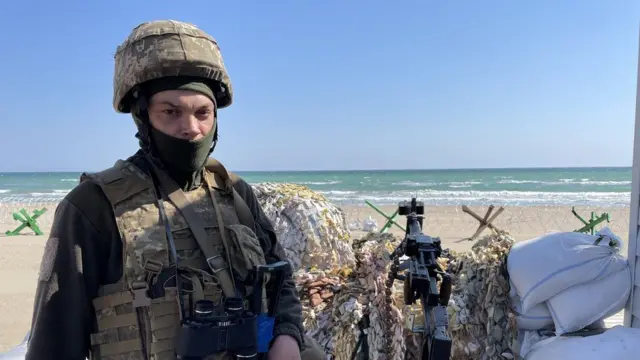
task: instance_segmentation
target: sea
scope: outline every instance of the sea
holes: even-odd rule
[[[251,184],[266,182],[283,182],[301,184],[323,194],[333,202],[339,204],[363,204],[366,199],[375,204],[396,204],[415,195],[427,205],[475,205],[486,204],[520,206],[543,205],[604,206],[621,207],[629,206],[631,186],[631,168],[627,167],[601,168],[566,168],[417,170],[298,171],[252,172],[236,172]],[[36,172],[32,173],[0,173],[0,203],[58,202],[78,183],[80,173],[65,172]]]

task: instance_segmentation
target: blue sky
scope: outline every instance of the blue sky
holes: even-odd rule
[[[632,0],[591,1],[397,1],[394,6],[388,1],[209,1],[98,1],[3,1],[0,10],[5,31],[0,33],[0,102],[2,109],[0,136],[0,171],[67,171],[100,170],[138,150],[132,117],[114,112],[112,105],[113,53],[133,27],[144,21],[165,18],[193,22],[218,39],[235,89],[235,104],[219,113],[221,138],[214,155],[233,170],[535,167],[542,166],[630,166],[632,159],[640,2]]]

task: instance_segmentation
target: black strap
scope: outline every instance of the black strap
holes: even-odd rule
[[[367,334],[365,331],[369,326],[369,315],[365,313],[358,323],[360,331],[360,335],[351,356],[351,360],[355,360],[358,354],[362,354],[363,356],[362,360],[369,360],[369,354],[368,339]]]
[[[204,223],[201,218],[197,215],[184,193],[167,173],[161,169],[151,160],[149,161],[162,187],[168,194],[168,198],[176,207],[180,212],[188,224],[194,237],[205,256],[207,262],[213,273],[218,279],[225,297],[236,297],[235,282],[231,274],[227,264],[231,264],[230,256],[228,252],[229,246],[224,228],[220,211],[214,196],[211,196],[216,214],[224,249],[227,260],[225,260],[221,254],[217,254],[213,245],[207,238]]]

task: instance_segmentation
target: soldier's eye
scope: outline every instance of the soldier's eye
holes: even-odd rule
[[[207,117],[213,112],[209,109],[201,109],[196,112],[197,116],[202,117]]]
[[[165,109],[167,110],[163,110],[163,113],[168,116],[173,116],[178,114],[178,112],[174,109]]]

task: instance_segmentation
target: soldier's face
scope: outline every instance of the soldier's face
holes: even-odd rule
[[[186,90],[169,90],[156,93],[151,99],[148,110],[150,123],[156,129],[170,136],[187,140],[198,140],[210,132],[214,126],[215,118],[215,106],[212,100],[208,97],[200,93]]]

